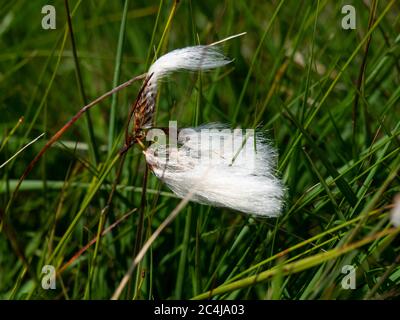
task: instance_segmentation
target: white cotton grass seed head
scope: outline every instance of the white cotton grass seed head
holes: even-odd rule
[[[232,61],[228,59],[219,51],[218,47],[205,45],[198,45],[174,50],[162,56],[152,64],[148,72],[152,77],[151,81],[155,82],[172,73],[178,71],[191,71],[208,70],[224,66]]]
[[[146,105],[146,112],[147,114],[143,128],[150,128],[155,107],[155,99],[157,95],[158,86],[158,82],[172,73],[180,71],[205,71],[223,66],[231,62],[231,60],[227,59],[220,51],[217,46],[211,45],[198,45],[174,50],[162,56],[153,63],[148,70],[147,83],[145,88],[144,88],[142,100]]]
[[[176,146],[153,144],[144,152],[148,163],[155,175],[167,184],[172,191],[179,197],[183,198],[191,192],[191,201],[213,206],[230,208],[242,212],[264,217],[275,217],[280,214],[283,204],[284,189],[281,182],[275,175],[276,152],[269,144],[263,133],[252,130],[230,129],[218,124],[212,124],[194,128],[182,129],[179,133]]]

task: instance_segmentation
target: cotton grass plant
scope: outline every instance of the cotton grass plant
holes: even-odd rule
[[[162,298],[233,299],[392,299],[398,296],[400,251],[394,198],[399,192],[399,126],[398,11],[397,1],[353,2],[357,17],[356,30],[341,29],[342,3],[334,1],[281,1],[274,2],[156,1],[115,2],[69,1],[70,8],[57,3],[57,30],[40,30],[40,4],[32,1],[10,2],[0,10],[0,106],[2,111],[0,153],[1,170],[0,297],[4,299],[157,299]],[[176,49],[212,43],[247,30],[246,36],[213,45],[229,58],[215,69],[173,73],[159,82],[146,74],[153,62]],[[215,137],[224,129],[228,138],[240,129],[243,138],[247,129],[254,129],[255,147],[249,150],[254,159],[267,159],[262,166],[241,164],[240,151],[235,162],[222,156],[221,149],[211,149],[215,158],[198,159],[194,142],[203,126],[216,130],[208,135]],[[179,171],[163,158],[151,158],[157,141],[145,137],[155,127],[166,133],[169,120],[177,120],[176,147],[168,133],[164,145],[167,154],[175,153],[193,162],[188,171],[187,164]],[[226,173],[234,173],[229,190],[207,187],[206,198],[189,185],[194,177],[207,173],[214,160],[222,169],[209,177],[226,177]],[[57,290],[44,290],[41,286],[43,265],[53,265],[57,273]],[[356,288],[348,291],[342,287],[345,265],[356,269]],[[134,106],[144,106],[146,100],[154,105],[135,127]],[[270,182],[276,192],[272,199],[263,199],[258,179]],[[136,95],[154,82],[158,96]],[[252,210],[271,200],[270,212]],[[253,171],[254,184],[241,183]],[[153,173],[145,158],[158,164]],[[89,110],[91,122],[79,119]],[[278,217],[260,219],[257,212]],[[191,140],[180,140],[186,133]],[[151,123],[145,130],[134,131]]]
[[[192,191],[191,200],[204,204],[226,207],[246,213],[250,213],[262,216],[278,216],[282,208],[283,189],[274,172],[275,151],[271,148],[262,134],[253,132],[243,138],[240,130],[232,130],[217,124],[208,124],[201,127],[181,129],[178,140],[166,145],[155,144],[144,151],[148,165],[157,177],[164,181],[179,197],[183,198]],[[169,52],[158,59],[152,64],[147,73],[147,78],[138,105],[133,112],[136,131],[152,127],[152,120],[155,108],[155,99],[159,82],[173,72],[182,71],[205,71],[223,66],[231,62],[217,49],[215,44],[205,46],[196,46],[179,49]],[[155,135],[150,132],[150,136],[154,139]],[[157,137],[159,142],[162,137]]]

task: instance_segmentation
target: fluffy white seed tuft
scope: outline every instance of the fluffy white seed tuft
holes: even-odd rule
[[[165,77],[174,72],[181,71],[198,71],[202,70],[204,71],[223,66],[231,62],[219,51],[217,47],[208,45],[198,45],[174,50],[162,56],[152,64],[148,72],[148,81],[141,98],[142,102],[140,104],[146,105],[143,124],[140,125],[144,128],[148,128],[151,127],[152,117],[153,116],[158,87],[158,82]]]
[[[266,139],[263,133],[250,130],[232,129],[225,128],[217,123],[195,128],[188,128],[181,130],[178,137],[177,146],[153,144],[144,152],[148,163],[155,175],[166,183],[175,194],[182,198],[192,192],[191,201],[219,207],[224,207],[243,212],[265,217],[275,217],[280,214],[283,204],[284,189],[280,180],[276,177],[275,172],[276,153]]]
[[[156,82],[162,78],[173,72],[183,70],[189,71],[208,70],[223,66],[231,62],[219,51],[217,47],[204,45],[198,45],[174,50],[164,55],[154,62],[147,73],[152,76],[151,82]]]

